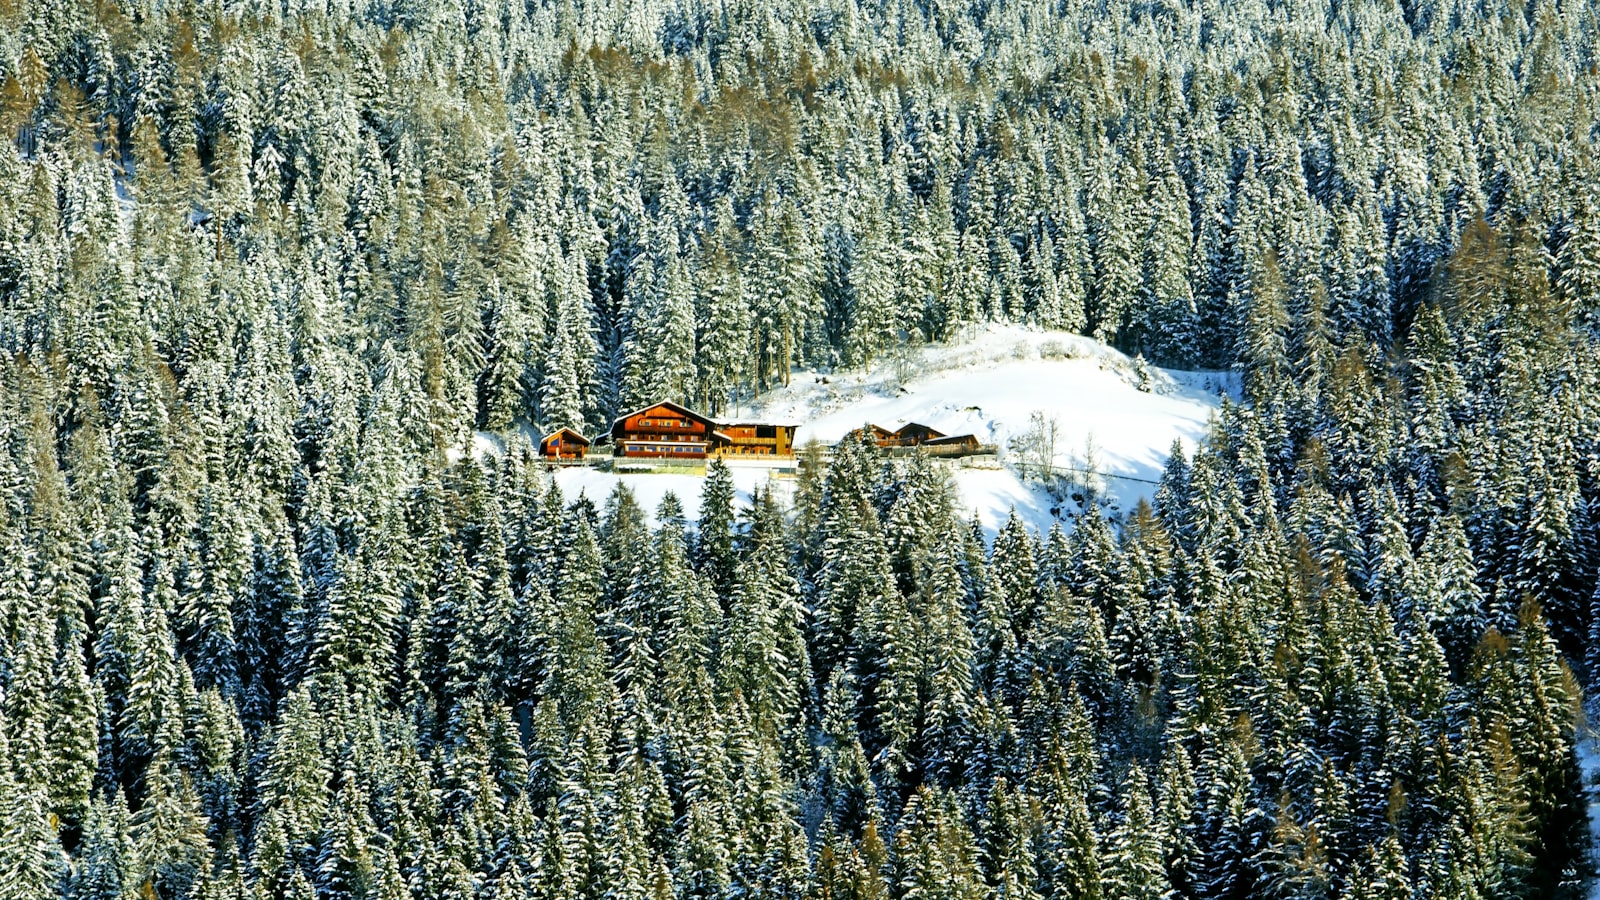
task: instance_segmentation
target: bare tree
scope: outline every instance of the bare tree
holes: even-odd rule
[[[1019,475],[1026,480],[1045,481],[1052,476],[1060,425],[1055,418],[1037,410],[1030,414],[1028,427],[1025,431],[1012,437],[1008,443],[1008,449],[1014,456]]]

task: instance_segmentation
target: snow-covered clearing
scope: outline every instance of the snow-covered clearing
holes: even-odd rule
[[[1059,505],[1046,492],[1032,484],[1025,482],[1011,469],[956,469],[952,476],[961,501],[976,514],[987,536],[992,538],[1013,512],[1028,526],[1042,533],[1048,530],[1058,519]]]
[[[757,403],[726,412],[725,418],[798,424],[800,446],[814,439],[830,444],[867,422],[891,429],[916,421],[951,435],[970,433],[998,449],[999,463],[986,468],[952,465],[952,477],[962,499],[992,535],[1014,508],[1028,525],[1043,531],[1070,509],[1033,482],[1018,477],[1012,440],[1027,431],[1036,412],[1057,426],[1052,465],[1078,475],[1090,469],[1111,504],[1125,509],[1152,491],[1175,441],[1191,450],[1206,433],[1223,391],[1232,390],[1232,378],[1225,373],[1181,372],[1140,365],[1119,352],[1086,337],[1014,326],[991,325],[973,329],[954,343],[923,347],[909,357],[882,363],[864,371],[826,373],[797,370],[788,386],[762,396]],[[582,492],[601,504],[616,484],[626,484],[651,514],[668,491],[676,494],[690,520],[697,518],[702,476],[669,474],[615,474],[588,468],[567,468],[555,476],[570,499]],[[793,480],[773,477],[764,469],[734,468],[734,480],[742,503],[758,485],[771,484],[785,500],[793,491]],[[474,453],[494,456],[505,451],[501,437],[478,433]]]
[[[555,470],[553,476],[569,503],[582,495],[602,507],[617,485],[624,485],[630,490],[652,520],[659,505],[669,492],[676,495],[690,521],[698,519],[701,495],[706,479],[700,474],[615,473],[583,466],[574,466]],[[736,491],[736,505],[749,504],[757,487],[773,490],[782,503],[786,503],[791,499],[795,483],[793,478],[775,477],[768,468],[749,467],[735,463],[730,466]],[[519,427],[515,432],[503,435],[479,431],[472,434],[473,453],[476,458],[500,457],[505,454],[510,443],[535,443],[537,436],[531,429]],[[453,464],[465,455],[460,448],[446,451],[449,459]]]
[[[1232,378],[1226,374],[1179,372],[1144,366],[1089,337],[992,324],[971,331],[956,343],[923,347],[912,359],[886,362],[863,372],[828,373],[796,372],[789,386],[763,396],[753,407],[738,411],[742,417],[799,424],[798,443],[814,439],[830,443],[868,422],[893,430],[914,421],[951,435],[972,433],[983,443],[997,446],[1002,461],[1015,461],[1011,440],[1029,429],[1032,415],[1038,412],[1057,426],[1052,464],[1066,470],[1099,472],[1107,496],[1123,507],[1150,493],[1176,440],[1190,450],[1206,434],[1208,424]],[[1012,469],[997,472],[962,468],[954,476],[965,500],[977,509],[987,528],[1004,519],[1011,504],[1032,524],[1049,527],[1054,500],[1017,478]]]

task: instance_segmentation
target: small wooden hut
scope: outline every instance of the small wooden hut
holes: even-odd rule
[[[563,427],[545,436],[539,443],[539,454],[549,461],[576,461],[583,460],[592,442],[574,429]]]

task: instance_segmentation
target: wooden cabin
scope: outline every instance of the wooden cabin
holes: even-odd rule
[[[557,462],[583,460],[591,445],[591,441],[571,428],[561,428],[543,437],[539,444],[539,455],[547,460]]]
[[[865,427],[866,434],[880,449],[884,449],[919,446],[931,439],[943,438],[945,434],[928,426],[912,422],[895,431],[891,431],[880,426],[870,424]],[[864,429],[856,429],[848,434],[846,438],[859,439]]]
[[[876,425],[869,425],[864,429],[857,429],[847,434],[847,439],[859,439],[863,432],[882,450],[901,451],[918,448],[925,449],[930,455],[950,457],[968,456],[982,452],[982,445],[975,435],[967,434],[950,436],[923,424],[912,422],[893,432]]]
[[[965,456],[980,453],[981,445],[975,435],[970,434],[937,437],[925,441],[921,444],[930,454],[942,456]]]
[[[715,440],[711,451],[718,456],[750,456],[793,457],[794,435],[798,426],[784,424],[736,423],[720,425],[715,433],[726,436],[726,440]]]
[[[662,401],[626,414],[614,420],[610,434],[616,456],[632,458],[650,458],[702,460],[708,456],[714,443],[731,442],[712,420],[681,405],[668,401]]]
[[[862,428],[854,429],[845,435],[846,440],[861,440],[864,433],[866,438],[881,448],[893,446],[894,433],[877,425],[869,424]]]
[[[887,446],[904,447],[911,447],[920,446],[931,440],[945,438],[944,433],[925,425],[919,423],[911,422],[903,426],[892,434],[891,438],[892,442]]]

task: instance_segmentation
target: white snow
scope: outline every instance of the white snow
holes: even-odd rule
[[[484,431],[474,431],[472,439],[474,459],[482,459],[491,457],[498,458],[505,454],[507,438],[493,433]],[[446,448],[446,457],[448,461],[452,465],[460,461],[463,455],[463,448],[457,447]]]
[[[119,224],[125,234],[131,231],[134,225],[136,216],[136,203],[129,185],[134,175],[135,163],[131,158],[117,163],[107,163],[111,166],[116,207]]]
[[[868,422],[892,429],[914,421],[952,435],[972,433],[983,443],[996,445],[1002,461],[1007,459],[1011,439],[1029,428],[1030,415],[1038,411],[1058,425],[1053,465],[1070,470],[1091,469],[1101,474],[1107,496],[1123,507],[1152,491],[1175,440],[1189,451],[1205,436],[1223,390],[1230,390],[1234,381],[1227,373],[1179,372],[1140,366],[1124,355],[1085,336],[992,324],[975,330],[956,343],[923,347],[912,360],[884,363],[864,372],[795,374],[787,387],[764,396],[741,417],[799,424],[797,443],[815,439],[830,443]],[[992,514],[1003,520],[1011,502],[1028,521],[1049,525],[1051,501],[1009,472],[959,470],[955,476],[963,496],[989,525]]]
[[[658,508],[667,493],[674,493],[683,506],[686,518],[692,522],[698,519],[701,497],[706,481],[703,476],[692,474],[615,474],[585,467],[571,467],[557,470],[554,477],[569,504],[583,493],[598,506],[602,506],[618,484],[627,485],[653,522]],[[769,487],[774,490],[782,503],[787,504],[791,497],[795,483],[793,479],[774,478],[768,470],[737,467],[731,467],[736,494],[735,505],[741,508],[749,503],[756,487]]]
[[[882,363],[866,371],[835,373],[796,371],[789,386],[764,395],[754,404],[724,413],[729,418],[798,424],[797,444],[815,439],[830,444],[867,422],[894,429],[914,420],[951,435],[970,433],[998,449],[1000,463],[1015,462],[1009,441],[1026,430],[1035,411],[1055,420],[1058,430],[1053,464],[1065,470],[1093,469],[1105,496],[1122,509],[1151,493],[1175,440],[1190,451],[1206,434],[1223,392],[1236,390],[1228,373],[1173,371],[1140,366],[1119,352],[1084,336],[1006,325],[975,327],[954,343],[922,347],[911,357]],[[992,536],[1013,510],[1031,527],[1043,530],[1071,511],[1008,464],[985,467],[953,466],[952,477],[961,498]],[[615,474],[582,467],[560,469],[554,476],[570,500],[582,493],[601,505],[617,483],[626,484],[651,516],[668,490],[676,494],[690,520],[697,518],[703,476],[686,474]],[[792,495],[794,480],[775,477],[764,469],[733,468],[739,503],[747,502],[756,486],[771,483],[785,501]],[[533,439],[525,428],[506,436],[475,432],[472,452],[479,457],[503,454],[508,440]]]
[[[961,502],[975,512],[986,535],[992,537],[1006,522],[1013,510],[1027,526],[1044,533],[1057,521],[1056,504],[1044,491],[1024,482],[1010,469],[959,469],[954,472],[953,479]]]
[[[569,503],[584,495],[601,508],[619,484],[629,487],[653,524],[659,505],[669,492],[676,495],[689,522],[697,521],[705,478],[702,474],[615,473],[584,466],[570,466],[554,470],[551,474]],[[729,465],[735,488],[735,505],[740,508],[750,503],[757,488],[772,490],[785,506],[792,500],[795,483],[793,478],[774,475],[770,467],[742,465],[737,461]],[[509,445],[523,442],[532,443],[532,428],[520,424],[516,429],[504,435],[475,430],[472,437],[472,455],[479,460],[504,457]],[[453,465],[464,457],[463,448],[451,448],[446,451],[447,460]]]

